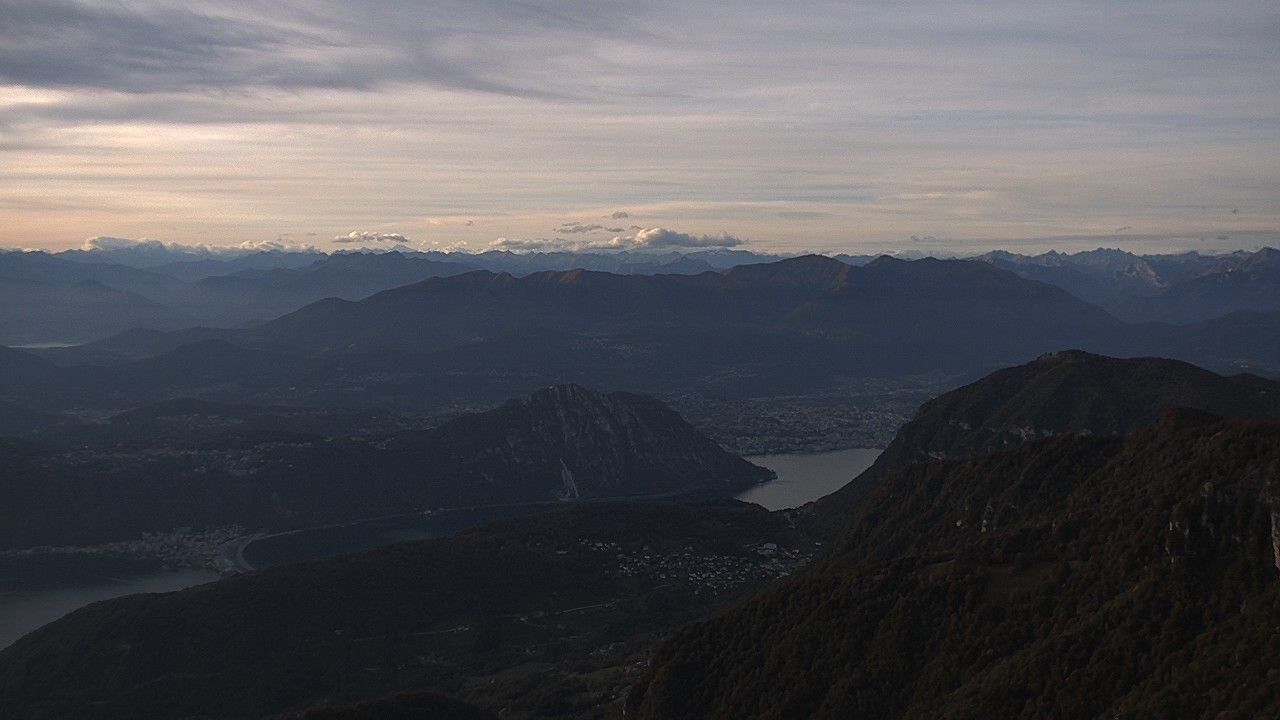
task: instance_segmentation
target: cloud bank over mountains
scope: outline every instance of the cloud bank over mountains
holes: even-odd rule
[[[1280,5],[1247,1],[914,3],[740,2],[729,8],[711,3],[603,0],[569,6],[554,0],[442,0],[433,3],[223,0],[194,4],[165,0],[4,0],[0,29],[0,191],[0,246],[75,247],[85,236],[110,234],[225,246],[287,233],[333,239],[361,227],[388,227],[425,243],[483,245],[495,237],[537,238],[559,217],[587,218],[581,224],[624,239],[638,231],[618,221],[634,217],[645,228],[681,227],[698,239],[720,227],[734,227],[760,248],[816,247],[891,251],[915,237],[1010,238],[1105,235],[1126,226],[1136,235],[1208,235],[1280,229],[1280,170],[1271,151],[1279,139]]]
[[[597,239],[574,237],[544,238],[498,238],[488,243],[486,249],[519,251],[558,252],[717,249],[735,248],[744,244],[743,240],[727,233],[712,235],[697,235],[659,227],[638,230],[630,234]],[[111,236],[96,236],[83,241],[79,250],[112,253],[171,255],[218,255],[265,251],[315,252],[315,245],[290,241],[284,237],[269,241],[244,242],[233,246],[221,246],[167,242],[151,239],[135,239]],[[423,247],[401,233],[373,231],[351,231],[332,240],[346,251],[373,250],[377,251],[406,247],[416,250],[465,250],[461,248]],[[589,234],[595,230],[584,230],[567,233],[571,235]]]
[[[161,258],[172,256],[207,256],[212,257],[260,252],[314,252],[318,249],[314,245],[288,241],[284,239],[253,241],[247,241],[233,245],[188,244],[150,239],[137,239],[109,236],[97,236],[85,239],[78,249],[82,251],[113,254],[124,254],[136,256],[151,255]]]

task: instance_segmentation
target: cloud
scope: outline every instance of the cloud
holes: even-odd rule
[[[245,241],[237,245],[236,249],[251,252],[317,252],[317,248],[309,244],[300,244],[287,240],[289,233],[281,234],[276,240]]]
[[[638,231],[634,236],[614,239],[632,243],[637,247],[660,248],[727,248],[741,245],[744,241],[726,233],[722,233],[718,235],[703,235],[697,236],[664,228],[656,227]]]
[[[137,239],[109,236],[98,236],[86,239],[81,247],[82,250],[101,253],[114,253],[137,257],[186,255],[209,256],[233,256],[265,251],[292,252],[317,252],[313,245],[294,243],[286,240],[287,234],[283,234],[274,240],[255,240],[245,241],[233,246],[223,246],[204,244],[187,244],[149,239]]]
[[[581,234],[597,232],[605,232],[617,234],[626,231],[622,228],[611,228],[596,224],[565,223],[555,229],[555,233],[566,234]]]
[[[637,248],[630,240],[616,237],[609,239],[594,240],[558,238],[513,238],[501,237],[489,242],[489,249],[534,252],[578,252],[613,251]]]
[[[136,239],[108,236],[96,236],[85,240],[82,246],[83,251],[113,251],[143,247],[159,249],[165,248],[165,244],[158,240],[144,239]]]
[[[500,237],[489,243],[490,248],[497,249],[527,251],[568,252],[661,249],[697,249],[734,247],[744,244],[742,240],[727,233],[716,235],[697,235],[657,227],[639,230],[631,235],[618,235],[606,240],[555,238],[536,238],[528,239]]]
[[[499,237],[489,243],[489,247],[496,250],[531,251],[562,251],[576,249],[577,244],[555,239],[540,238],[536,239],[527,239]]]
[[[348,244],[408,243],[408,239],[403,234],[397,233],[386,233],[367,231],[352,231],[348,235],[335,237],[333,243]]]
[[[646,226],[733,227],[760,245],[891,249],[907,230],[976,239],[1087,235],[1137,221],[1148,232],[1208,235],[1231,229],[1280,227],[1280,169],[1274,161],[1278,94],[1266,91],[1280,71],[1277,4],[1246,0],[1198,2],[1066,4],[1033,0],[1011,13],[1004,3],[837,3],[807,0],[788,6],[748,0],[727,14],[715,4],[625,0],[435,0],[431,3],[235,0],[0,0],[0,212],[6,219],[0,241],[67,246],[98,232],[107,216],[118,234],[199,242],[216,235],[229,244],[276,234],[282,218],[305,218],[308,227],[338,228],[383,221],[414,232],[424,217],[483,218],[479,244],[498,235],[584,237],[547,229],[565,216],[626,228],[633,206]],[[944,193],[956,187],[990,191],[984,198]],[[1230,161],[1232,182],[1219,183],[1224,158]],[[1225,207],[1212,215],[1182,205]],[[380,213],[363,221],[353,207]]]
[[[0,79],[26,86],[88,88],[134,93],[275,89],[370,90],[401,83],[525,98],[564,98],[566,88],[555,89],[531,59],[545,61],[572,54],[569,49],[615,32],[638,11],[624,3],[602,2],[575,8],[571,17],[551,3],[446,0],[425,4],[303,2],[296,8],[258,0],[193,4],[170,2],[112,3],[80,0],[5,0],[0,35]]]

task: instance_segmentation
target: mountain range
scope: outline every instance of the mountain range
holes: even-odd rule
[[[263,322],[328,297],[357,301],[378,292],[435,277],[445,277],[476,270],[517,276],[577,269],[623,275],[698,274],[725,271],[736,266],[776,262],[784,257],[733,250],[598,253],[422,252],[399,246],[386,252],[224,252],[148,244],[62,253],[0,251],[0,344],[61,344],[89,342],[131,329],[169,330],[198,326],[231,328]],[[1211,320],[1237,311],[1280,312],[1280,250],[1265,248],[1222,255],[1142,255],[1103,249],[1072,254],[1053,252],[1030,256],[999,250],[975,258],[1028,279],[1059,287],[1127,322],[1157,321],[1180,324]],[[840,262],[859,267],[876,262],[875,256],[839,255]]]
[[[85,608],[0,650],[0,707],[22,708],[18,718],[173,716],[262,717],[324,705],[329,712],[368,712],[363,700],[409,690],[446,693],[505,717],[620,717],[656,718],[803,717],[1273,717],[1280,709],[1272,680],[1280,647],[1272,628],[1280,605],[1280,484],[1280,424],[1243,418],[1276,418],[1276,383],[1247,376],[1222,377],[1178,362],[1145,358],[1124,360],[1067,350],[1003,371],[928,403],[885,454],[875,486],[850,508],[834,540],[820,546],[794,511],[771,513],[743,504],[585,504],[563,512],[505,521],[452,538],[395,545],[367,553],[272,569],[177,593],[118,599]],[[516,403],[499,415],[524,418],[532,411]],[[430,695],[423,703],[466,709]]]
[[[1187,324],[1210,320],[1241,311],[1274,312],[1280,309],[1280,249],[1265,247],[1253,252],[1239,251],[1224,255],[1203,255],[1193,252],[1179,254],[1141,256],[1115,249],[1102,249],[1072,254],[1053,252],[1031,256],[999,251],[983,254],[979,259],[1022,276],[1062,287],[1078,297],[1103,307],[1120,319],[1130,322],[1156,321],[1174,324]]]
[[[695,253],[637,254],[544,253],[526,254],[493,251],[479,254],[419,252],[405,248],[382,252],[270,252],[236,253],[172,249],[157,244],[114,249],[55,253],[0,251],[0,344],[61,344],[89,342],[132,329],[169,330],[195,326],[236,327],[268,320],[324,298],[361,299],[377,292],[437,276],[448,276],[479,269],[523,275],[541,271],[583,268],[620,273],[697,273],[723,269],[731,264],[767,261],[775,258],[741,251],[703,251]]]
[[[185,396],[233,404],[382,407],[389,410],[436,413],[448,407],[481,407],[544,385],[570,383],[672,396],[687,394],[737,399],[834,391],[847,384],[875,378],[904,383],[920,377],[964,380],[1065,346],[1123,355],[1157,354],[1191,361],[1214,370],[1276,374],[1280,369],[1280,314],[1236,314],[1192,325],[1126,324],[1063,290],[977,261],[881,258],[859,267],[815,255],[690,275],[626,275],[580,270],[535,273],[523,277],[478,270],[393,288],[357,301],[326,299],[252,328],[134,331],[78,347],[43,350],[21,357],[12,349],[0,355],[0,385],[0,400],[38,412],[104,413]]]

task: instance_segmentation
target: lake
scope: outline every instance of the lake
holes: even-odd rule
[[[761,505],[769,510],[775,510],[795,508],[834,492],[872,465],[882,451],[878,449],[855,448],[830,452],[785,454],[752,456],[745,459],[778,473],[776,480],[754,487],[736,496],[740,500]]]
[[[2,563],[7,572],[0,587],[0,650],[8,646],[23,635],[86,605],[103,600],[138,593],[169,592],[216,580],[221,576],[211,571],[192,569],[168,570],[152,566],[124,567],[132,562],[106,558],[74,557],[74,568],[68,568],[67,558],[43,558],[33,557],[20,564],[26,567],[14,568],[11,562]],[[21,585],[15,583],[15,575],[25,582]]]
[[[94,556],[38,556],[0,559],[0,648],[6,647],[23,634],[89,603],[135,593],[173,591],[218,579],[218,574],[203,570],[165,570],[152,563]],[[400,541],[446,537],[500,518],[556,509],[564,505],[546,502],[537,505],[463,509],[390,517],[282,534],[255,541],[244,549],[245,560],[259,568],[358,551]],[[742,492],[735,497],[774,510],[797,507],[836,490],[871,465],[882,451],[875,449],[850,449],[831,452],[753,456],[748,460],[777,472],[777,479]]]
[[[259,568],[358,551],[405,540],[426,539],[449,536],[500,518],[548,511],[565,507],[554,502],[533,505],[436,511],[430,514],[412,514],[311,529],[268,537],[249,544],[244,551],[245,561]],[[740,493],[736,498],[774,510],[797,507],[836,490],[871,465],[881,452],[877,449],[849,449],[832,452],[752,456],[748,460],[775,471],[779,478]]]

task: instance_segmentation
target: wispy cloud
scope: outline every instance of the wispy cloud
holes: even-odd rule
[[[197,6],[174,2],[121,3],[65,0],[7,0],[0,32],[0,79],[27,86],[93,88],[134,93],[262,88],[293,90],[312,88],[369,90],[401,83],[422,83],[439,87],[522,97],[552,98],[563,96],[533,67],[520,61],[531,50],[550,55],[545,39],[566,42],[616,30],[630,12],[625,4],[604,2],[576,8],[570,17],[550,3],[445,0],[428,4],[379,1],[349,5],[320,2],[301,3],[302,8],[255,0],[204,3]]]
[[[614,233],[614,234],[626,232],[624,228],[612,228],[597,224],[565,223],[555,229],[556,233],[568,235],[575,234],[583,234],[601,232]]]
[[[806,0],[788,5],[752,0],[733,4],[608,0],[568,5],[558,0],[441,0],[432,3],[220,0],[196,4],[165,0],[0,0],[0,207],[6,215],[0,243],[72,247],[87,235],[110,233],[232,245],[299,227],[346,245],[352,227],[396,227],[414,235],[434,216],[478,220],[429,232],[431,242],[484,244],[491,238],[610,234],[633,246],[641,230],[617,231],[633,215],[645,228],[738,229],[761,248],[856,247],[889,251],[912,234],[957,238],[1084,237],[1131,225],[1133,235],[1229,234],[1280,227],[1279,170],[1272,151],[1279,137],[1280,5],[1250,0],[1141,2],[842,3]],[[566,217],[594,218],[576,225],[546,231]]]

